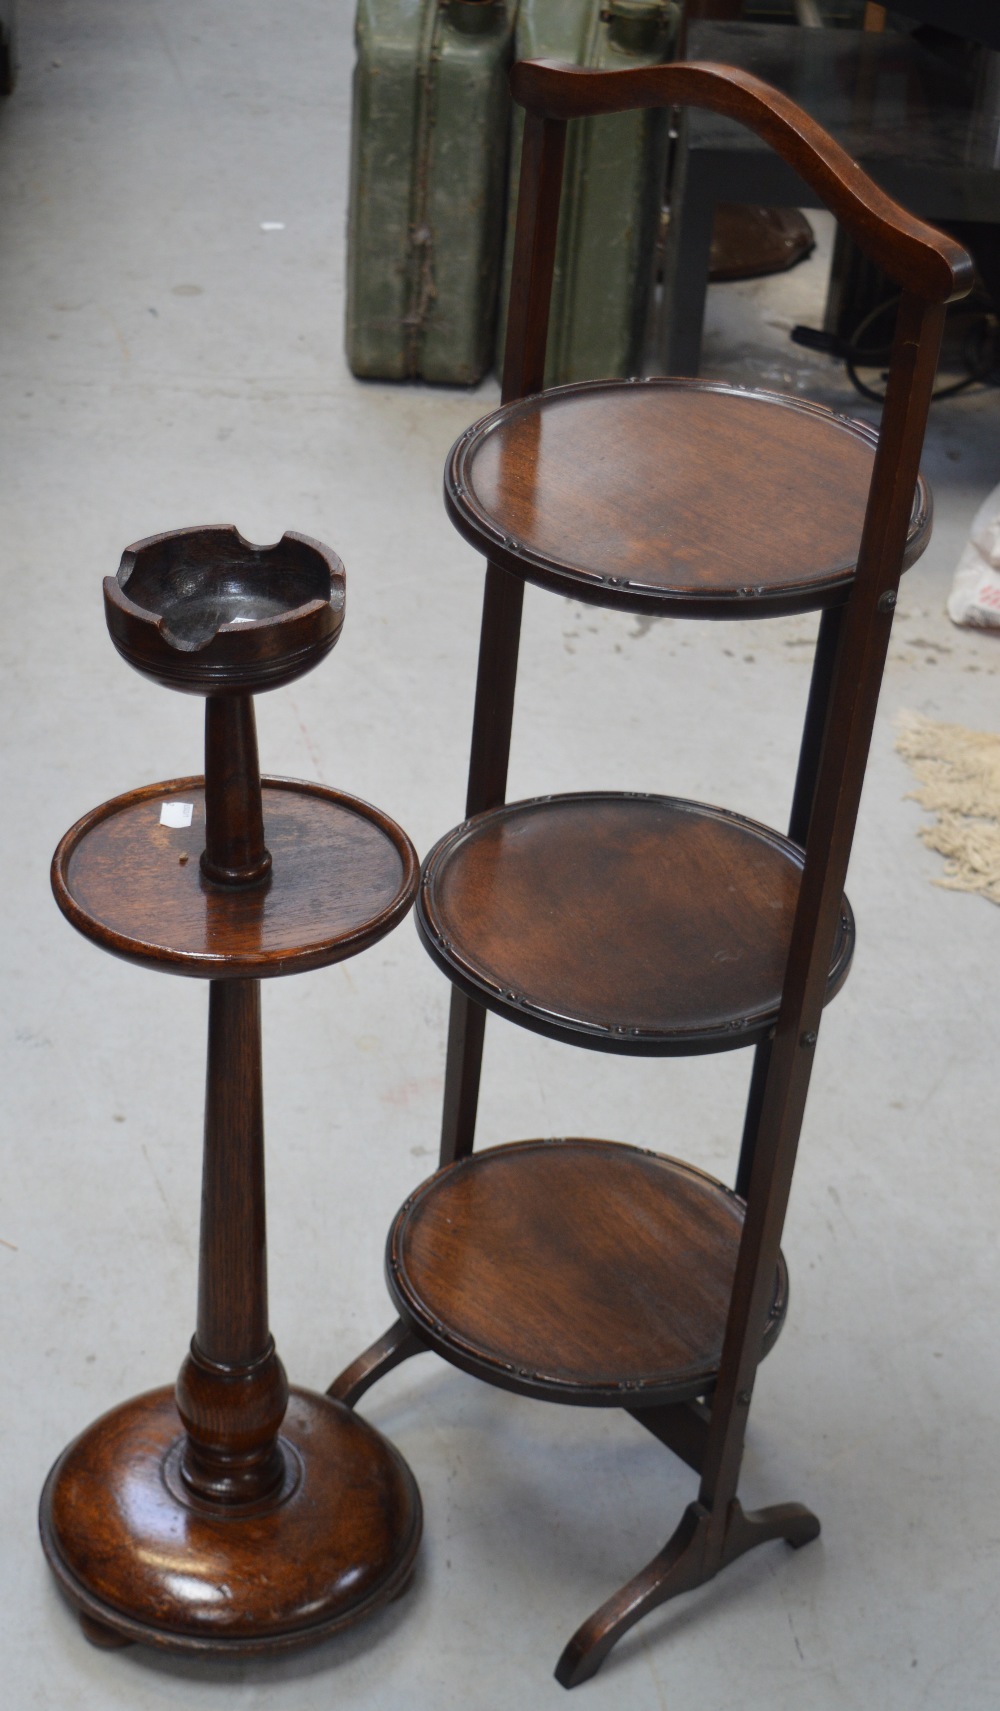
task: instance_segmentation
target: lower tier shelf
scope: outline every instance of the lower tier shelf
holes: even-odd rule
[[[415,917],[426,948],[453,983],[481,1004],[534,1031],[592,1049],[636,1055],[688,1055],[747,1046],[768,1034],[777,1019],[803,863],[802,849],[772,829],[727,811],[678,798],[590,791],[513,803],[478,815],[440,839],[426,860]],[[844,898],[830,962],[827,1001],[839,990],[849,970],[855,938],[851,909]]]
[[[200,873],[200,855],[205,846],[204,780],[196,776],[146,786],[103,804],[75,824],[60,842],[52,862],[52,884],[57,903],[74,927],[106,950],[144,966],[207,978],[279,976],[321,967],[358,953],[390,931],[411,907],[418,879],[417,855],[403,830],[381,811],[353,797],[316,784],[273,778],[262,779],[264,831],[273,866],[265,882],[239,889],[211,883]],[[161,809],[184,801],[192,806],[189,826],[161,824]]]
[[[200,1501],[186,1491],[178,1467],[183,1431],[170,1387],[139,1396],[104,1415],[67,1448],[50,1473],[41,1497],[40,1524],[43,1547],[55,1577],[98,1644],[103,1634],[182,1653],[261,1654],[314,1644],[381,1607],[406,1588],[423,1524],[420,1497],[410,1469],[389,1443],[360,1417],[327,1398],[292,1388],[280,1439],[287,1474],[277,1498],[251,1508],[229,1508]]]
[[[516,1142],[471,1155],[437,1172],[404,1204],[390,1232],[386,1264],[390,1291],[403,1318],[431,1348],[459,1367],[499,1386],[536,1397],[574,1404],[636,1407],[688,1401],[709,1391],[717,1378],[745,1205],[730,1189],[690,1165],[626,1145],[588,1138]],[[788,1283],[783,1257],[777,1269],[763,1354],[773,1346],[787,1311]]]

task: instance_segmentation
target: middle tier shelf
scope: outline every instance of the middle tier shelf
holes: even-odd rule
[[[418,859],[409,838],[391,818],[358,799],[317,784],[276,778],[262,779],[264,831],[273,866],[265,882],[243,887],[216,885],[201,874],[200,857],[205,845],[204,779],[192,777],[142,787],[93,809],[65,834],[52,861],[53,890],[60,909],[78,930],[108,951],[144,966],[210,979],[277,977],[321,967],[357,954],[390,931],[410,908],[418,882]],[[184,802],[192,808],[189,825],[164,825],[162,810]]]
[[[719,808],[667,796],[590,792],[537,798],[492,809],[466,822],[442,838],[426,859],[416,913],[419,931],[431,955],[456,986],[483,1005],[541,1034],[594,1049],[638,1055],[684,1055],[732,1049],[764,1038],[776,1023],[804,857],[801,848],[770,828]],[[854,921],[847,899],[843,899],[825,997],[832,998],[846,978],[854,948]]]

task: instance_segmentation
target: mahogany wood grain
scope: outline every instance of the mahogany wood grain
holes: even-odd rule
[[[386,1273],[395,1305],[422,1342],[465,1370],[523,1394],[583,1405],[664,1404],[701,1396],[712,1385],[717,1369],[744,1209],[734,1193],[694,1167],[619,1143],[574,1139],[521,1142],[485,1150],[434,1175],[406,1202],[390,1233]],[[761,1340],[766,1353],[778,1334],[787,1304],[787,1279],[781,1262],[772,1274],[769,1325]]]
[[[180,1473],[185,1437],[171,1389],[157,1389],[111,1410],[68,1447],[50,1473],[41,1502],[42,1541],[51,1569],[73,1605],[106,1632],[168,1651],[236,1656],[288,1650],[317,1643],[395,1598],[409,1581],[421,1531],[421,1503],[413,1477],[399,1455],[364,1420],[327,1398],[292,1388],[279,1442],[286,1478],[277,1500],[233,1511],[195,1498]]]
[[[425,944],[449,978],[480,1003],[534,1031],[593,1049],[643,1055],[686,1054],[742,1047],[768,1034],[777,1018],[801,871],[802,851],[770,829],[729,812],[674,798],[594,792],[533,799],[479,815],[439,842],[425,861],[416,919]],[[853,920],[844,899],[828,967],[826,999],[838,992],[848,972],[854,941]]]
[[[74,926],[104,949],[147,967],[213,979],[278,976],[325,966],[368,947],[399,923],[411,905],[418,882],[417,856],[406,834],[387,815],[357,799],[319,785],[268,778],[263,787],[265,831],[274,866],[263,886],[227,887],[208,883],[198,863],[205,842],[204,785],[198,777],[145,786],[108,802],[81,819],[63,838],[53,858],[52,883],[57,903]],[[182,800],[194,804],[191,826],[173,829],[159,824],[162,803]]]
[[[641,382],[591,382],[555,389],[494,412],[459,439],[446,465],[445,498],[450,517],[467,540],[511,573],[577,599],[639,612],[708,617],[753,617],[804,610],[841,599],[855,572],[874,460],[876,432],[809,402],[697,380],[653,380]],[[912,564],[929,539],[931,507],[927,488],[921,482],[915,494],[906,559]],[[786,521],[779,531],[773,525],[779,512]]]

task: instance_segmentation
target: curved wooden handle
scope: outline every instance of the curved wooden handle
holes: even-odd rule
[[[831,136],[786,95],[748,72],[722,65],[695,62],[613,71],[591,71],[543,60],[515,63],[509,79],[514,100],[539,117],[558,120],[627,110],[678,105],[704,108],[744,123],[786,160],[815,191],[864,252],[896,282],[929,303],[940,303],[965,295],[972,286],[972,262],[960,245],[915,217],[888,196]]]

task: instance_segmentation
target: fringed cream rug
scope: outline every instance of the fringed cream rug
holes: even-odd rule
[[[921,786],[911,797],[937,816],[935,824],[922,827],[920,834],[926,845],[946,857],[945,874],[934,882],[945,888],[978,893],[1000,905],[1000,735],[934,721],[915,713],[900,715],[896,747],[910,765]]]

